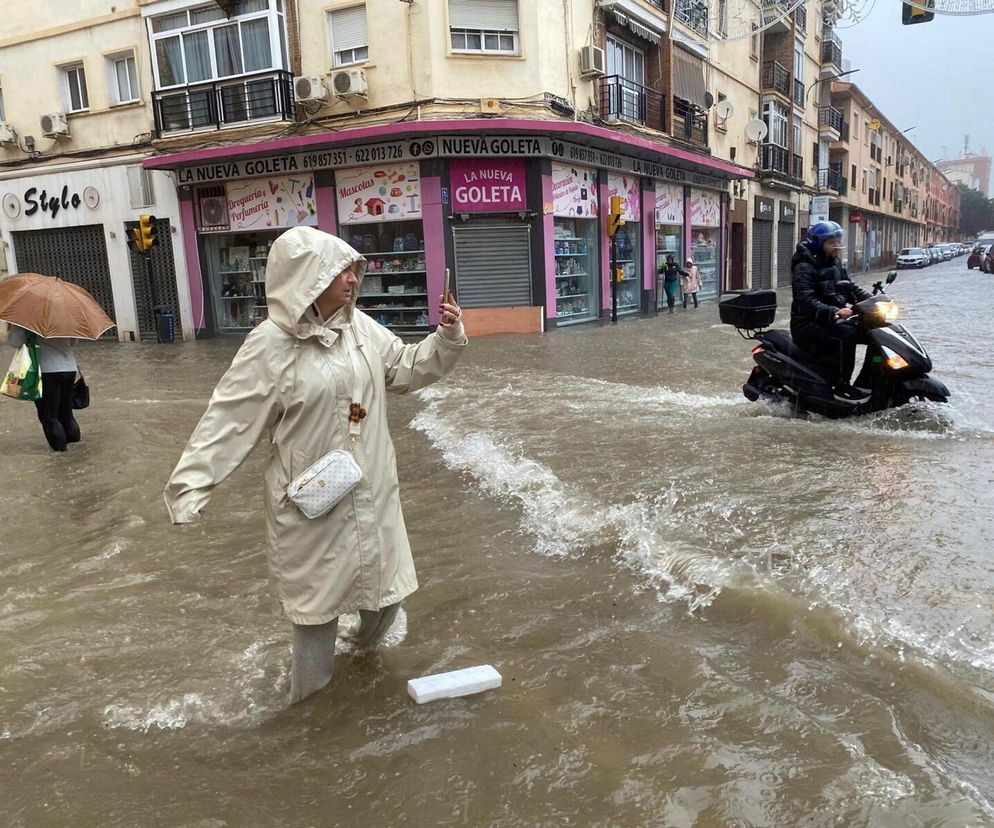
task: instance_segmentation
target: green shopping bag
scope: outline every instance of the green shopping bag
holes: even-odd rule
[[[26,337],[26,343],[18,348],[0,386],[0,393],[16,399],[33,401],[42,398],[42,378],[40,368],[39,351],[35,334],[28,333]]]

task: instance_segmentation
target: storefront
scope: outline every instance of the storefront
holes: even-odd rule
[[[200,332],[245,332],[266,317],[265,258],[275,238],[288,227],[306,224],[337,234],[356,247],[370,263],[357,303],[371,316],[398,333],[420,334],[438,322],[435,297],[448,266],[459,301],[481,325],[528,317],[528,330],[600,319],[611,304],[610,244],[606,236],[605,206],[612,194],[622,197],[624,225],[617,239],[620,280],[616,282],[619,313],[634,313],[652,303],[657,261],[669,251],[680,261],[691,253],[701,266],[705,294],[716,295],[721,276],[722,192],[731,177],[750,177],[750,172],[726,162],[582,123],[558,123],[554,135],[545,121],[495,120],[397,124],[398,137],[384,141],[385,127],[371,127],[150,158],[147,167],[174,169],[185,208],[182,217],[196,243],[185,246],[191,293],[202,295],[204,308],[194,323]],[[505,134],[479,134],[497,128]],[[655,211],[658,221],[642,216]]]
[[[554,225],[553,236],[555,315],[559,325],[598,318],[600,309],[599,187],[597,170],[552,162],[551,169]]]
[[[722,195],[714,191],[690,188],[690,255],[700,272],[702,284],[699,294],[700,298],[710,298],[718,295],[722,274],[722,252],[721,248],[722,234]]]
[[[617,309],[619,314],[630,314],[639,311],[641,303],[643,243],[641,217],[641,182],[638,176],[609,173],[607,177],[608,198],[618,197],[622,198],[622,214],[625,224],[617,231],[614,242],[617,254],[616,263],[621,274],[615,276],[617,282]],[[611,287],[609,280],[604,286],[606,307],[610,307]],[[611,239],[605,239],[605,243],[609,248]]]
[[[794,202],[783,200],[779,201],[779,221],[777,229],[777,287],[790,286],[792,282],[791,263],[797,242],[797,228],[796,224],[797,208]]]
[[[655,300],[656,308],[665,308],[667,304],[661,270],[668,256],[672,256],[675,262],[682,267],[684,263],[686,243],[684,232],[684,223],[685,211],[683,187],[657,181],[655,185],[655,269],[656,277]]]
[[[773,247],[774,201],[771,197],[755,196],[755,203],[752,227],[752,275],[751,288],[756,289],[768,289],[772,287]]]
[[[172,313],[176,337],[192,336],[191,311],[185,269],[181,257],[174,258],[174,242],[181,248],[182,237],[169,231],[178,223],[179,207],[175,190],[166,174],[142,170],[140,157],[83,162],[61,172],[58,168],[6,174],[0,181],[0,203],[3,211],[2,234],[8,253],[8,267],[11,272],[34,272],[60,277],[89,291],[116,325],[105,336],[123,341],[156,340],[155,308]],[[141,213],[156,214],[159,243],[151,252],[155,296],[143,256],[132,253],[126,242]]]

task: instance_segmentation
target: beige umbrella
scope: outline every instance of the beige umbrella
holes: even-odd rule
[[[15,276],[0,282],[0,319],[31,331],[44,338],[75,338],[96,339],[115,324],[106,314],[91,294],[81,287],[56,277],[28,273]]]

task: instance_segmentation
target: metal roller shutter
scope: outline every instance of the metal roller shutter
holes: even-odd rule
[[[792,282],[791,267],[791,260],[796,246],[795,239],[795,231],[796,225],[782,222],[778,226],[777,252],[778,266],[777,283],[778,287],[790,286]]]
[[[164,217],[156,222],[159,245],[151,250],[152,269],[155,281],[157,298],[160,308],[173,312],[177,338],[181,338],[182,330],[180,320],[179,305],[169,219]],[[157,337],[154,312],[146,266],[141,255],[131,250],[130,261],[140,335],[143,340],[155,341]],[[128,222],[126,226],[126,234],[130,235],[131,229],[137,226],[137,222]]]
[[[530,227],[524,224],[456,227],[453,232],[456,270],[454,276],[456,295],[461,306],[469,308],[492,307],[532,306],[530,251]]]
[[[94,297],[110,318],[116,320],[112,287],[103,225],[85,225],[74,227],[12,233],[18,272],[33,272],[59,277],[84,288]],[[112,329],[105,337],[116,338],[116,330]]]
[[[754,220],[752,228],[753,237],[752,242],[752,289],[770,289],[772,281],[772,222]]]

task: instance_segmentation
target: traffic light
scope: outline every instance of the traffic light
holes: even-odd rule
[[[906,2],[903,3],[902,12],[902,24],[907,25],[928,22],[934,20],[934,12],[930,11],[934,6],[934,0],[916,0],[921,6]]]
[[[139,216],[139,222],[138,235],[136,239],[138,248],[140,252],[145,252],[149,251],[159,243],[157,232],[156,217],[152,215],[144,214]]]
[[[610,205],[608,218],[607,235],[612,238],[625,223],[622,217],[624,199],[620,196],[610,196]]]

